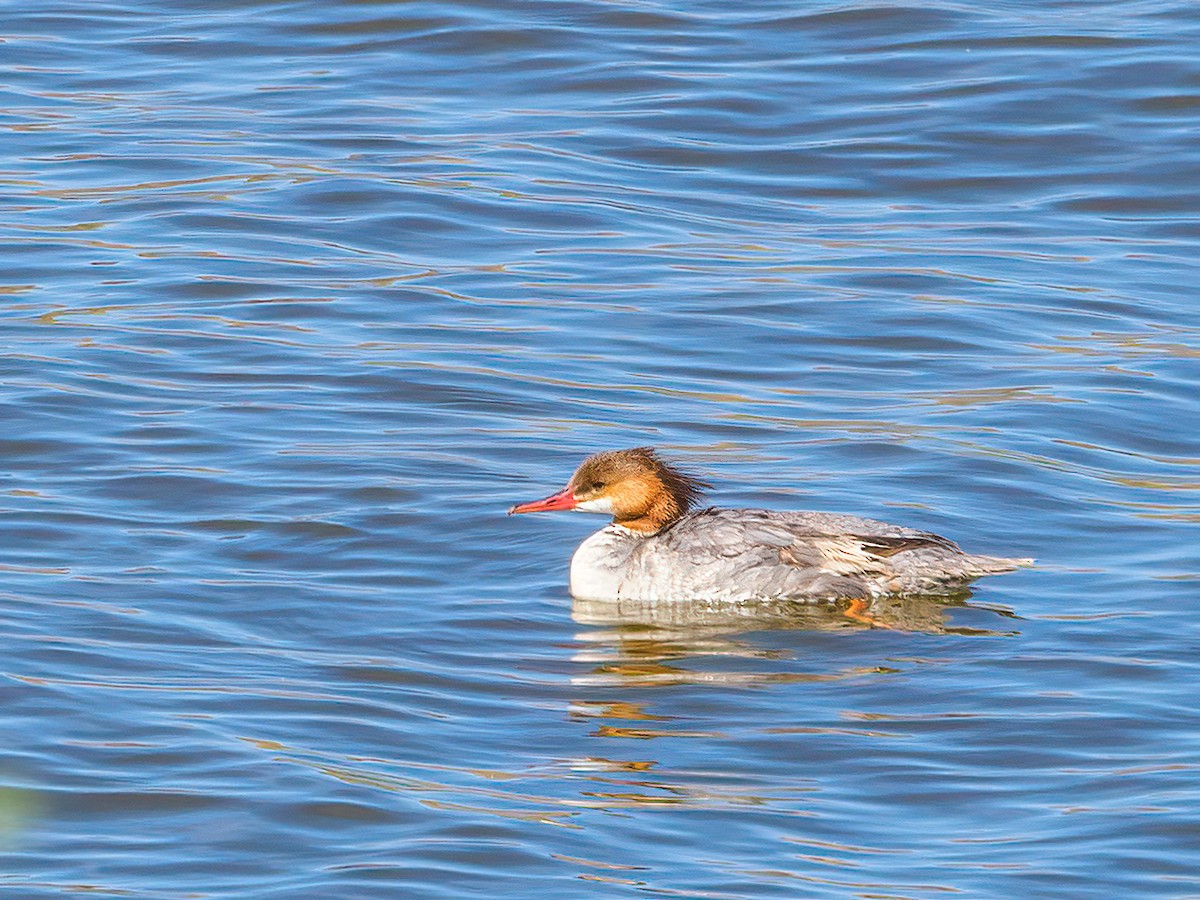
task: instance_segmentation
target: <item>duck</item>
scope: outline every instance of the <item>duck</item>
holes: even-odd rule
[[[568,510],[609,514],[611,521],[579,545],[570,562],[569,589],[575,599],[597,602],[627,600],[642,603],[714,603],[778,600],[803,602],[848,601],[860,603],[888,595],[922,595],[958,590],[977,577],[1008,572],[1034,563],[1031,559],[968,554],[950,539],[930,532],[843,513],[697,507],[709,484],[661,457],[652,446],[595,453],[582,461],[563,489],[544,498],[511,506],[509,515]]]

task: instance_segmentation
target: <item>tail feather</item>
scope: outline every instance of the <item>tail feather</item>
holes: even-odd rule
[[[1007,572],[1020,568],[1033,566],[1036,561],[1032,558],[1005,558],[973,555],[967,556],[961,560],[962,567],[964,574],[970,577]]]

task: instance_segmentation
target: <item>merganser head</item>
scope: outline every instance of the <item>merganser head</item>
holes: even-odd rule
[[[519,504],[509,509],[509,514],[561,510],[593,511],[611,514],[615,524],[648,535],[658,532],[688,512],[708,485],[661,460],[649,446],[625,450],[601,452],[587,458],[578,468],[564,489],[541,500]]]

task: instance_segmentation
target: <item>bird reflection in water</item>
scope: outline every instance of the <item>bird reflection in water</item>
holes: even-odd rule
[[[640,685],[692,683],[753,684],[831,680],[887,670],[880,666],[854,666],[826,673],[775,672],[690,670],[679,663],[691,657],[733,657],[745,659],[778,660],[791,658],[791,651],[766,647],[743,635],[776,631],[843,632],[874,630],[941,635],[1011,637],[1016,631],[979,628],[953,623],[951,612],[956,609],[980,610],[1009,619],[1018,618],[1008,609],[970,604],[971,591],[963,590],[951,594],[886,596],[865,600],[810,603],[779,601],[720,604],[572,600],[572,618],[590,629],[575,636],[584,646],[575,656],[576,662],[592,663],[591,673],[575,677],[576,683]]]

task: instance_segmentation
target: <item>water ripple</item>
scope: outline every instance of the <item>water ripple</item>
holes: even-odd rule
[[[87,893],[140,896],[794,896],[1175,896],[1198,891],[1195,770],[1197,441],[1196,199],[1194,10],[1175,0],[993,8],[917,6],[548,3],[500,12],[481,3],[166,5],[8,3],[1,36],[7,164],[0,174],[0,383],[8,429],[0,438],[0,567],[8,750],[0,761],[0,885],[23,896]],[[561,483],[586,451],[653,443],[711,476],[717,503],[852,511],[945,532],[973,550],[1038,556],[1039,568],[975,585],[972,596],[880,599],[856,619],[843,606],[663,609],[570,601],[564,566],[585,522],[503,516],[511,502]]]

